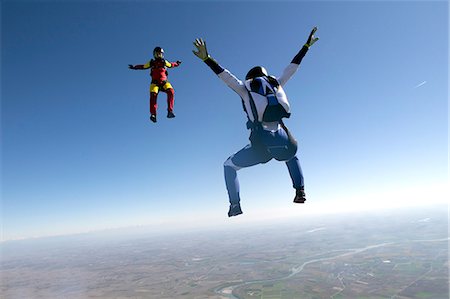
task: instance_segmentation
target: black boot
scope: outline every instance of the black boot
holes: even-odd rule
[[[230,204],[230,206],[228,214],[229,217],[236,216],[243,213],[240,206],[240,203],[236,203],[234,204]]]
[[[304,203],[306,201],[304,189],[303,187],[299,189],[296,189],[296,195],[293,202],[296,203]]]
[[[172,111],[168,111],[167,118],[174,118],[175,116],[173,112]]]
[[[157,122],[156,115],[152,114],[150,117],[150,120],[155,123]]]

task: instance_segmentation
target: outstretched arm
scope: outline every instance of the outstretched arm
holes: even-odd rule
[[[240,80],[230,72],[218,64],[217,61],[212,58],[208,53],[206,46],[206,42],[200,38],[201,39],[196,39],[193,43],[197,50],[197,51],[193,50],[194,55],[203,60],[219,78],[227,84],[231,88],[241,96],[246,93],[245,87],[242,81]]]
[[[166,60],[165,63],[166,67],[170,68],[174,67],[178,67],[182,62],[179,60],[178,60],[175,62],[170,62]]]
[[[290,64],[286,67],[282,74],[278,79],[279,83],[283,86],[292,76],[295,73],[299,66],[303,58],[306,54],[309,49],[319,38],[314,36],[314,34],[317,30],[317,27],[314,27],[311,32],[306,42],[300,50],[295,56],[292,60]]]
[[[149,62],[143,65],[132,65],[130,64],[128,65],[129,69],[138,70],[142,70],[151,68],[150,67],[151,60],[150,62],[149,60]]]

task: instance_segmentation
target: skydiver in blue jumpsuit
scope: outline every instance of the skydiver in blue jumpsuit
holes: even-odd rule
[[[224,164],[224,175],[230,203],[228,214],[229,218],[243,213],[240,206],[239,183],[237,176],[237,170],[259,164],[266,163],[272,159],[286,162],[293,185],[296,190],[294,203],[304,203],[305,199],[303,172],[296,154],[297,150],[297,142],[283,122],[282,118],[290,116],[290,108],[283,87],[296,71],[308,50],[318,39],[314,34],[318,28],[314,27],[311,32],[305,44],[295,56],[279,78],[269,76],[264,67],[256,66],[247,73],[245,81],[241,81],[229,71],[218,64],[208,53],[205,41],[197,39],[193,42],[197,50],[192,52],[207,64],[215,73],[222,80],[241,97],[243,106],[248,118],[247,128],[251,130],[249,139],[250,143],[239,151],[228,158]]]

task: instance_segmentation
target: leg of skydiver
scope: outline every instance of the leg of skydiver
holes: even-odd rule
[[[167,117],[170,118],[174,118],[175,116],[173,112],[174,100],[174,89],[172,88],[170,88],[166,90],[167,96],[167,102],[168,112]]]
[[[239,183],[237,175],[237,170],[259,164],[268,162],[272,158],[269,153],[265,151],[257,150],[250,145],[248,145],[227,159],[224,164],[224,172],[226,187],[228,192],[230,204],[230,208],[228,214],[229,217],[238,215],[243,213],[240,206],[240,192]]]
[[[295,155],[294,157],[286,162],[286,164],[288,168],[290,176],[292,180],[293,186],[296,190],[296,195],[294,199],[295,204],[296,203],[304,203],[305,199],[304,184],[304,179],[302,171],[299,160]]]
[[[167,96],[167,117],[170,118],[174,118],[175,116],[173,112],[174,102],[174,90],[170,82],[165,82],[165,83],[163,86],[163,91],[166,92]]]
[[[228,192],[230,204],[239,204],[240,200],[239,190],[240,190],[239,182],[237,176],[237,172],[240,168],[235,165],[231,162],[231,159],[228,159],[224,164],[224,172],[226,187]]]
[[[151,113],[150,119],[152,122],[156,122],[157,121],[156,117],[157,107],[157,98],[159,90],[159,86],[157,84],[153,83],[151,83],[150,88],[150,115]]]
[[[299,160],[295,155],[297,151],[298,144],[297,142],[283,122],[280,122],[282,129],[277,132],[279,133],[277,137],[283,139],[286,143],[286,150],[287,156],[283,157],[286,162],[293,185],[296,190],[296,195],[294,199],[294,203],[304,203],[305,199],[304,184],[304,180],[302,171]],[[287,159],[286,157],[292,157]]]
[[[157,104],[157,93],[152,92],[150,95],[150,115],[151,113],[150,120],[154,122],[158,121],[157,120],[156,118]]]

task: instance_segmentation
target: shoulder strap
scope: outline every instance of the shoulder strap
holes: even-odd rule
[[[249,98],[249,102],[250,104],[251,110],[254,120],[255,123],[258,122],[258,115],[255,103],[254,102],[253,98],[249,89],[248,89],[246,84],[244,84],[244,86],[247,92]],[[243,98],[242,101],[244,110],[247,114],[248,116],[248,112],[245,106]],[[250,83],[251,85],[251,82]]]
[[[280,84],[279,83],[276,78],[272,76],[268,76],[267,78],[266,76],[266,79],[272,87],[273,88],[278,88]]]
[[[261,126],[261,124],[258,119],[258,115],[255,103],[254,102],[253,98],[249,90],[247,89],[248,94],[249,98],[250,108],[251,106],[252,114],[254,119],[253,123],[248,117],[247,128],[250,129],[255,129]],[[248,116],[248,112],[245,108],[245,104],[244,106],[244,110],[247,114]]]

